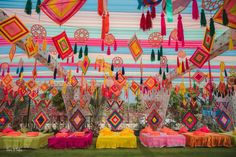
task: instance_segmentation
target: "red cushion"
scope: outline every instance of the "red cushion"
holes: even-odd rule
[[[35,137],[39,135],[39,132],[28,132],[25,134],[29,137]]]
[[[14,132],[14,130],[8,127],[9,128],[6,128],[1,132],[6,133]]]
[[[6,136],[15,136],[13,137],[17,136],[20,136],[21,134],[21,132],[13,131],[14,132],[10,132],[6,133]]]
[[[179,131],[180,135],[182,133],[187,133],[188,131],[188,129],[187,128],[183,126],[183,128],[182,126]]]
[[[211,132],[211,130],[206,126],[204,126],[198,129],[198,131],[199,131],[207,133]]]

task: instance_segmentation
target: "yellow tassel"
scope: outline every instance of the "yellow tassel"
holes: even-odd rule
[[[47,48],[47,42],[46,37],[43,41],[42,46],[42,50],[45,52]]]
[[[67,87],[67,83],[65,81],[63,84],[62,90],[62,94],[66,94]]]
[[[234,47],[232,37],[230,35],[229,42],[229,50],[234,50]]]
[[[220,63],[220,69],[222,73],[225,69],[225,64],[222,60]]]
[[[20,79],[22,82],[23,78],[23,73],[21,73],[20,75]]]
[[[106,87],[107,80],[107,76],[105,74],[104,76],[104,84]]]
[[[16,51],[16,44],[13,44],[10,50],[9,55],[9,56],[11,63],[13,59]]]
[[[68,76],[68,82],[71,83],[72,75],[71,69],[70,71],[69,69]]]
[[[35,48],[38,53],[39,50],[39,45],[38,41],[35,45]]]
[[[220,72],[220,81],[223,82],[224,81],[224,77],[222,72]]]
[[[110,69],[109,71],[109,76],[112,77],[113,75],[113,73]]]

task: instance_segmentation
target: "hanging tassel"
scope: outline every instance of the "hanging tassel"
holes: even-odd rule
[[[80,47],[79,54],[78,58],[81,59],[83,56],[83,51],[82,47]]]
[[[162,79],[165,80],[166,80],[166,75],[164,70]]]
[[[201,26],[205,27],[207,24],[205,13],[204,9],[201,9],[201,17],[200,22]]]
[[[164,12],[162,12],[161,17],[161,35],[164,36],[166,35],[166,29],[165,16]]]
[[[123,66],[122,69],[122,75],[125,75],[125,70]]]
[[[10,50],[9,55],[9,56],[11,63],[13,59],[16,51],[16,44],[13,44]],[[11,57],[10,55],[11,53]]]
[[[234,50],[233,39],[232,41],[232,36],[230,36],[229,39],[229,50]]]
[[[74,54],[72,57],[72,63],[74,63]]]
[[[60,59],[60,54],[58,54],[58,59]]]
[[[180,65],[179,57],[177,57],[177,67],[181,66]]]
[[[173,11],[172,4],[172,0],[166,0],[166,6],[167,20],[169,22],[173,22]]]
[[[98,15],[102,16],[104,9],[103,4],[104,6],[103,1],[104,0],[98,0],[98,6],[97,11]]]
[[[117,43],[115,38],[114,45],[114,51],[117,51]]]
[[[143,4],[142,0],[138,0],[138,5],[137,9],[140,10],[143,5]]]
[[[178,49],[178,41],[176,41],[175,46],[175,50],[177,53]]]
[[[167,63],[166,68],[166,72],[168,73],[169,72],[169,68]]]
[[[154,49],[152,49],[151,56],[151,62],[154,62],[155,60],[155,54]]]
[[[24,66],[22,64],[20,71],[20,73],[23,73],[24,71]]]
[[[144,14],[143,12],[140,20],[140,30],[141,28],[144,32],[146,29],[146,19]]]
[[[69,57],[67,57],[67,64],[69,64]]]
[[[74,48],[74,54],[77,54],[77,43],[75,43]]]
[[[51,55],[49,53],[47,63],[49,64],[51,61]]]
[[[88,56],[88,46],[87,45],[85,46],[84,55],[87,56]]]
[[[57,68],[55,67],[53,77],[55,81],[57,74]]]
[[[162,74],[162,68],[160,66],[159,73],[161,76]]]
[[[184,45],[184,33],[182,21],[182,17],[179,13],[178,18],[177,30],[178,40],[181,41],[182,41],[182,48]]]
[[[185,61],[186,66],[186,70],[189,70],[189,65],[187,57]]]
[[[223,9],[222,17],[223,25],[227,26],[228,24],[228,17],[225,9]]]
[[[161,55],[160,54],[160,50],[158,48],[158,57],[157,55],[158,61],[160,61]]]
[[[101,50],[104,51],[104,40],[102,38]]]
[[[33,14],[32,13],[31,9],[32,11],[32,1],[31,0],[27,0],[25,7],[25,13],[29,15]]]
[[[144,84],[143,83],[143,78],[141,76],[140,81],[140,85]]]
[[[44,51],[45,52],[47,48],[47,41],[46,37],[43,41],[42,46],[42,51]]]
[[[151,6],[151,18],[156,18],[156,10],[155,6]]]
[[[40,14],[41,9],[40,11],[41,0],[37,0],[36,7],[35,11],[36,11],[37,14]]]
[[[10,66],[8,65],[7,73],[10,73]]]
[[[101,39],[104,39],[105,38],[105,34],[109,32],[109,14],[107,11],[107,14],[103,14],[102,19],[102,28]]]
[[[107,54],[107,55],[111,55],[110,45],[109,47],[108,45]]]
[[[147,11],[146,20],[146,29],[150,30],[152,27],[152,21],[151,16],[149,10]]]
[[[116,72],[116,78],[114,79],[118,80],[118,72]]]
[[[227,70],[225,68],[225,77],[228,77]]]
[[[5,70],[2,70],[2,77],[6,76],[5,75]]]
[[[114,71],[114,66],[115,65],[111,64],[111,71]]]
[[[213,18],[211,18],[210,21],[210,35],[213,37],[215,33],[215,28]]]
[[[77,66],[76,71],[76,73],[79,73],[79,66]]]
[[[163,55],[163,48],[161,44],[160,49],[160,57],[164,56]]]
[[[16,70],[16,74],[19,74],[19,65]]]
[[[185,70],[184,61],[182,61],[182,73],[185,73]]]
[[[193,0],[192,5],[192,19],[193,19],[197,20],[199,17],[199,12],[198,7],[197,0]]]

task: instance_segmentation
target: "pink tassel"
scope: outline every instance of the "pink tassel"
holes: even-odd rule
[[[181,66],[180,65],[179,57],[177,57],[177,67]]]
[[[102,41],[101,50],[104,51],[104,40],[102,38]]]
[[[10,71],[10,66],[8,65],[7,73],[11,72]]]
[[[165,16],[164,12],[162,12],[161,17],[161,35],[164,36],[166,35],[166,29]]]
[[[111,54],[110,47],[111,46],[108,46],[107,53],[107,55],[110,55]]]
[[[182,73],[185,73],[185,68],[183,60],[182,63]]]
[[[169,36],[168,42],[168,46],[170,46],[171,42],[171,36]]]
[[[74,63],[74,54],[72,57],[72,63]]]
[[[187,57],[185,61],[186,61],[186,70],[189,70],[189,65]]]
[[[65,75],[64,78],[64,82],[68,81],[67,80]]]
[[[178,40],[181,41],[182,41],[182,46],[184,46],[184,34],[182,21],[182,17],[179,13],[178,18],[177,30]]]
[[[146,19],[144,14],[143,12],[140,20],[140,30],[141,28],[144,32],[146,29]]]
[[[67,57],[67,65],[69,62],[69,57]]]
[[[149,11],[147,11],[146,20],[146,29],[150,30],[152,27],[152,21],[151,16]]]
[[[2,73],[2,77],[6,76],[5,75],[5,71],[3,69]]]
[[[192,7],[192,19],[197,20],[199,17],[199,12],[198,7],[197,0],[193,0]]]
[[[178,41],[176,41],[175,48],[176,53],[178,50]]]
[[[77,65],[76,72],[77,73],[79,73],[79,67]]]
[[[155,6],[152,6],[151,9],[151,18],[155,18],[156,16],[156,10]]]
[[[117,43],[115,39],[114,44],[114,51],[117,51]]]

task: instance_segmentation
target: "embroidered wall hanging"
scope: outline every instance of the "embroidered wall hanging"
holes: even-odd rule
[[[9,114],[7,109],[3,109],[0,113],[0,129],[3,129],[10,123],[12,119],[10,115]]]
[[[214,42],[214,36],[211,36],[210,34],[210,30],[207,26],[206,29],[204,37],[203,44],[202,45],[205,50],[210,53],[211,50]]]
[[[28,34],[29,32],[29,31],[26,27],[20,20],[18,17],[14,16],[0,22],[0,34],[10,43],[14,43],[18,41]]]
[[[192,77],[196,82],[200,83],[204,80],[206,76],[203,72],[199,71],[197,71],[197,73],[196,71]]]
[[[78,108],[73,114],[69,120],[73,127],[77,130],[79,130],[81,126],[85,123],[86,120],[84,116],[80,111]]]
[[[187,126],[189,130],[192,130],[195,125],[196,125],[197,121],[197,119],[192,112],[188,111],[184,116],[182,120],[183,123]]]
[[[123,117],[115,110],[108,116],[107,121],[111,126],[115,131],[123,121]]]
[[[85,75],[86,74],[90,64],[90,60],[88,56],[85,56],[82,63],[81,67],[82,71],[84,74]]]
[[[142,48],[140,44],[136,35],[134,35],[129,42],[128,45],[129,48],[134,60],[135,60],[135,62],[139,59],[143,52]]]
[[[153,130],[155,130],[160,127],[161,121],[162,123],[162,118],[161,117],[157,112],[155,109],[153,110],[152,111],[147,118],[147,121],[149,125],[150,125]]]
[[[44,111],[40,111],[35,117],[33,120],[34,123],[39,130],[43,129],[43,128],[45,125],[49,120],[49,119],[45,113]]]

